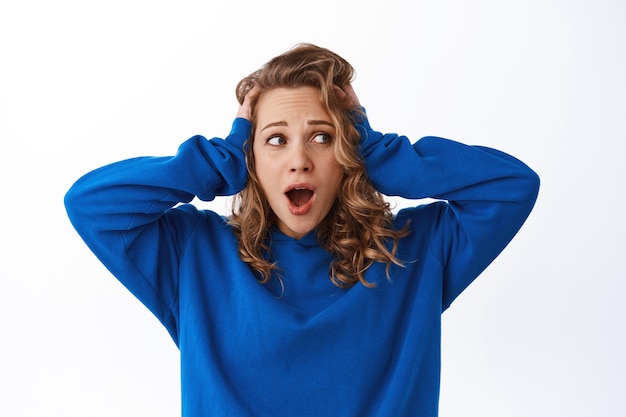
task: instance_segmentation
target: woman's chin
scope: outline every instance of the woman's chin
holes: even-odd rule
[[[300,239],[308,234],[315,229],[316,225],[295,224],[291,224],[280,221],[278,223],[278,227],[281,232],[286,235],[296,239]]]

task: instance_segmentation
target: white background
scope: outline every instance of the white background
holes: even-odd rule
[[[626,2],[609,0],[441,1],[210,1],[59,1],[4,1],[0,7],[0,134],[1,140],[0,297],[0,416],[178,416],[180,401],[177,350],[160,324],[102,267],[72,229],[63,209],[63,194],[82,173],[107,163],[137,155],[171,155],[182,141],[195,134],[225,136],[238,106],[233,91],[238,80],[277,54],[305,40],[337,51],[354,65],[358,74],[354,86],[376,130],[403,133],[415,140],[429,134],[500,148],[524,160],[542,176],[542,188],[535,210],[512,244],[445,314],[440,416],[626,416],[625,268],[626,90]],[[225,213],[228,205],[221,199],[209,207]]]

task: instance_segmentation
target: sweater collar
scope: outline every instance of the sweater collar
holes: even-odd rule
[[[300,239],[297,239],[289,236],[280,231],[276,226],[273,226],[271,235],[272,241],[279,242],[284,242],[288,243],[297,244],[307,247],[315,247],[320,245],[317,240],[316,229],[310,232]]]

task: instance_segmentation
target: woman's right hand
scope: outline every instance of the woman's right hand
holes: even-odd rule
[[[251,121],[252,102],[257,100],[256,99],[258,95],[259,91],[258,86],[254,86],[245,96],[243,104],[241,104],[238,110],[236,117],[239,118],[243,118]]]

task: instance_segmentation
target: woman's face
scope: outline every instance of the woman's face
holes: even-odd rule
[[[253,146],[256,174],[264,194],[276,216],[279,230],[291,237],[299,239],[317,227],[329,212],[335,201],[343,175],[343,170],[336,161],[333,142],[336,134],[336,129],[319,99],[319,91],[311,86],[297,88],[280,88],[267,91],[258,99],[256,113],[256,124]]]

